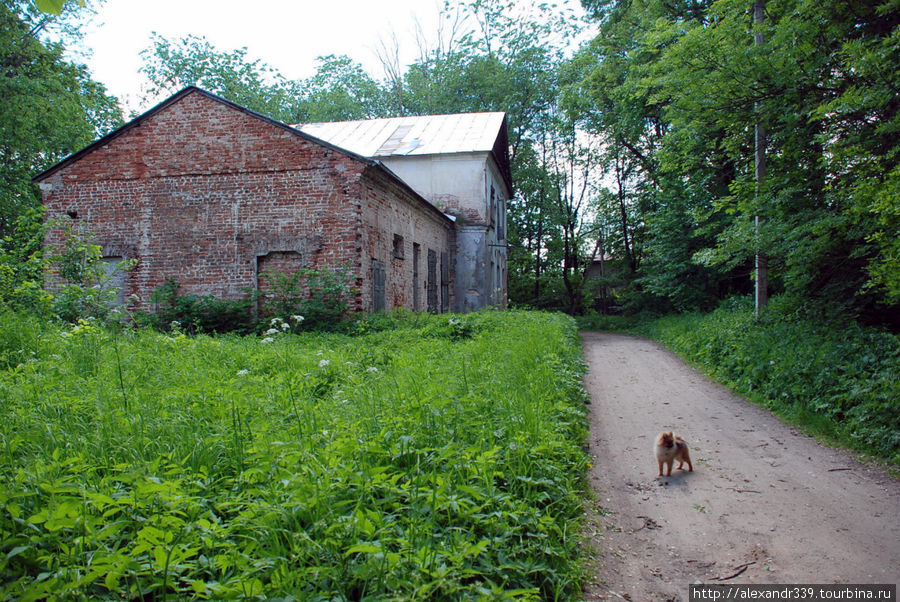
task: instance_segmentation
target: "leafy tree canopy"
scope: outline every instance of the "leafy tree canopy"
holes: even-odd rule
[[[104,86],[92,80],[86,68],[69,62],[63,58],[62,44],[42,41],[39,36],[53,24],[56,18],[36,12],[29,3],[12,0],[1,0],[0,5],[0,96],[4,101],[0,104],[0,235],[9,234],[15,222],[29,209],[40,203],[30,180],[33,175],[121,124],[121,116],[116,99],[107,94]]]

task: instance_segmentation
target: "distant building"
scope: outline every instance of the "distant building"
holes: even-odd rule
[[[110,265],[122,260],[138,260],[121,282],[124,295],[138,295],[142,309],[150,309],[149,298],[169,277],[177,280],[184,293],[235,299],[265,286],[263,272],[270,270],[291,273],[303,268],[349,267],[360,290],[351,307],[356,312],[402,307],[417,311],[465,311],[506,304],[506,201],[512,196],[505,117],[500,113],[418,117],[296,126],[283,124],[195,87],[187,87],[117,130],[34,177],[41,188],[48,224],[60,217],[82,232],[91,233]],[[46,238],[47,247],[61,247],[64,227],[51,227]]]

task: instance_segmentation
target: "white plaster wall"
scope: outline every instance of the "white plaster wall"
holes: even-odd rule
[[[507,298],[507,243],[506,204],[510,193],[490,154],[482,152],[445,155],[385,157],[380,160],[415,190],[443,211],[457,216],[454,311],[472,311],[488,305],[505,307]],[[503,222],[503,238],[498,237],[498,220]],[[492,206],[490,193],[492,186],[496,197]]]
[[[404,180],[417,192],[443,210],[453,213],[459,211],[470,221],[484,221],[488,218],[485,191],[485,170],[488,157],[488,153],[461,153],[449,155],[409,156],[387,157],[380,159],[386,166]]]

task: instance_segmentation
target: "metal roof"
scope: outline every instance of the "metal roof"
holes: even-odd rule
[[[413,116],[352,121],[302,124],[293,126],[305,133],[362,156],[374,158],[381,157],[493,151],[504,122],[504,112],[485,112],[447,115]]]

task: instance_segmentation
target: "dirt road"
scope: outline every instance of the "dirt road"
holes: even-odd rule
[[[848,452],[827,448],[702,376],[654,342],[622,335],[582,333],[589,370],[584,381],[593,402],[589,405],[591,480],[597,494],[592,525],[597,556],[596,579],[585,591],[588,600],[687,600],[689,583],[757,583],[897,583],[900,579],[900,482],[879,470],[859,464]],[[673,471],[672,477],[657,478],[657,465],[652,451],[656,434],[665,429],[681,433],[689,443],[694,472]]]

